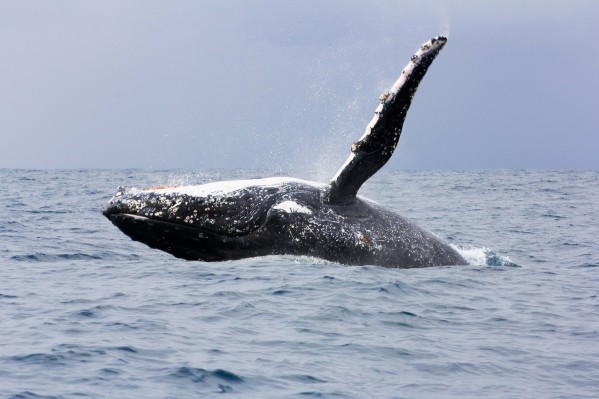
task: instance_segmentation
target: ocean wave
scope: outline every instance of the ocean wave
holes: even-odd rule
[[[59,253],[57,254],[37,252],[32,254],[18,255],[14,255],[10,257],[11,260],[21,262],[55,262],[79,260],[103,260],[107,259],[134,260],[139,258],[139,255],[135,254],[118,254],[111,252],[107,252],[98,254],[76,253]]]
[[[230,371],[223,369],[208,370],[201,368],[195,368],[187,366],[182,366],[168,373],[168,377],[178,379],[186,380],[195,384],[199,384],[218,393],[224,393],[233,391],[232,385],[237,385],[242,384],[245,382],[244,378]]]

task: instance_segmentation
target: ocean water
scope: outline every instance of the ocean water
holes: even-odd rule
[[[221,179],[263,177],[264,171],[0,170],[0,398],[195,398],[202,397],[283,398],[303,397],[348,398],[599,398],[599,171],[379,172],[360,193],[391,208],[458,247],[472,265],[415,269],[387,269],[375,266],[351,267],[304,257],[267,257],[220,263],[187,262],[132,241],[101,215],[101,208],[119,185],[197,184]]]

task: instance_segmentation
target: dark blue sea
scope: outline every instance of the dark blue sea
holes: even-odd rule
[[[29,170],[0,170],[0,398],[204,398],[217,397],[266,398],[599,398],[599,171],[379,172],[360,193],[394,210],[459,248],[472,265],[415,269],[388,269],[374,266],[350,267],[310,258],[277,256],[219,263],[188,262],[130,240],[100,213],[118,185],[145,187],[162,184],[196,184],[219,180],[269,176],[265,171]]]

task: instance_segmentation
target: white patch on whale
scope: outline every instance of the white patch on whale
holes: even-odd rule
[[[308,208],[299,204],[298,203],[293,201],[287,200],[276,205],[273,209],[281,210],[287,213],[297,213],[312,214],[312,211]]]

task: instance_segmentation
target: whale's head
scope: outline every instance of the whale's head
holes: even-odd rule
[[[113,197],[104,207],[103,214],[123,232],[135,240],[185,259],[194,260],[216,261],[246,257],[250,254],[257,256],[276,253],[277,237],[292,223],[304,225],[321,209],[323,185],[297,179],[283,178],[265,179],[211,183],[197,186],[165,187],[147,189],[119,188]]]

